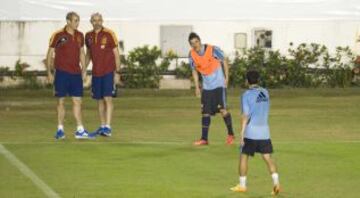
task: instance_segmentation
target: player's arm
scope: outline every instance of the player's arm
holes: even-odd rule
[[[51,47],[49,47],[48,50],[46,59],[46,63],[47,71],[48,81],[49,83],[53,83],[54,77],[52,72],[54,60],[52,59],[54,59],[53,56],[54,58],[55,49]]]
[[[84,44],[86,47],[85,62],[86,68],[87,68],[91,61],[91,55],[90,46],[88,40],[89,42],[89,40],[88,36],[89,38],[88,32],[85,36],[85,41],[87,42],[84,42]]]
[[[192,70],[192,76],[194,80],[195,89],[195,93],[196,97],[200,98],[201,94],[201,92],[199,84],[199,75],[195,68],[195,64],[192,58],[190,52],[189,55],[189,64]]]
[[[242,114],[241,117],[241,126],[240,139],[240,143],[242,147],[244,144],[244,138],[245,130],[249,120],[250,110],[250,108],[247,100],[245,95],[243,95],[241,99]]]
[[[120,53],[118,47],[116,46],[113,50],[113,51],[115,58],[115,62],[116,68],[114,76],[115,76],[115,80],[114,82],[115,84],[119,84],[121,81],[121,77],[119,71],[120,73],[120,64],[121,66],[120,59]]]
[[[88,48],[86,51],[85,60],[85,64],[87,68],[88,66],[89,65],[91,61],[91,56],[90,51]]]
[[[83,46],[80,50],[80,62],[82,70],[82,76],[84,80],[86,76],[87,65],[86,64],[86,57],[84,48]]]
[[[194,68],[192,71],[192,75],[194,80],[195,88],[195,93],[196,97],[200,97],[201,93],[199,83],[199,78],[198,73]]]
[[[229,67],[228,60],[225,58],[223,62],[224,66],[225,81],[225,87],[229,86],[228,85],[229,79]]]
[[[241,117],[241,128],[240,139],[240,143],[242,147],[244,144],[244,139],[245,129],[247,125],[249,118],[246,114],[243,113]]]
[[[224,53],[220,48],[216,46],[214,47],[213,56],[222,62],[224,68],[225,86],[226,87],[228,86],[229,76],[229,66],[227,58],[226,59]]]

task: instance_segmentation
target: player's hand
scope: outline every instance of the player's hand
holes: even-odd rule
[[[53,84],[54,80],[54,76],[51,72],[49,75],[48,73],[47,82],[49,84]]]
[[[243,137],[240,137],[240,145],[242,148],[245,144],[244,139]]]
[[[114,84],[116,85],[120,85],[121,84],[120,75],[120,73],[119,75],[116,71],[114,74]]]
[[[196,88],[195,90],[195,94],[197,98],[200,98],[201,94],[201,92],[200,88]]]
[[[82,78],[85,83],[87,76],[87,75],[86,71],[83,71],[82,74]]]
[[[228,78],[225,78],[225,83],[224,81],[225,85],[225,88],[229,87],[228,86],[228,82],[229,82]]]

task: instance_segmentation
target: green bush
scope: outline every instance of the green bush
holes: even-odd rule
[[[183,61],[179,64],[181,65],[177,67],[176,68],[174,71],[176,78],[181,79],[191,79],[192,77],[192,70],[189,64],[190,63],[187,63]]]
[[[32,89],[36,89],[44,87],[38,82],[37,75],[38,77],[38,75],[36,71],[34,71],[32,72],[25,70],[31,66],[28,63],[22,62],[19,60],[18,60],[15,65],[15,69],[14,74],[16,79],[18,77],[24,80],[22,84],[19,85],[19,87],[27,88]]]
[[[0,83],[3,81],[5,76],[7,76],[14,80],[22,80],[20,84],[15,87],[21,88],[36,89],[45,87],[37,80],[38,75],[37,71],[27,71],[27,69],[31,66],[27,63],[19,61],[18,59],[15,64],[15,66],[14,70],[10,70],[9,67],[0,67]]]
[[[252,48],[245,50],[243,54],[236,57],[230,65],[230,86],[244,86],[246,72],[251,69],[255,69],[259,71],[261,76],[261,85],[272,88],[285,86],[290,87],[317,87],[321,86],[326,87],[346,87],[355,84],[353,70],[355,57],[349,47],[337,47],[335,55],[330,55],[326,46],[314,43],[308,44],[303,43],[294,48],[291,42],[288,51],[288,56],[281,55],[279,51],[270,50],[259,48]]]
[[[261,82],[261,86],[272,87],[279,87],[283,84],[283,80],[286,67],[286,58],[281,55],[279,51],[267,51],[261,48],[252,48],[245,51],[243,55],[235,58],[233,62],[230,65],[230,74],[229,78],[231,86],[245,86],[245,75],[248,70],[254,69],[258,71],[262,77]]]
[[[352,83],[353,77],[353,73],[352,69],[354,65],[355,56],[354,55],[351,51],[349,47],[337,47],[336,52],[336,54],[332,57],[328,58],[331,62],[325,66],[326,70],[326,74],[325,77],[327,84],[331,87],[347,87],[351,85]]]
[[[9,67],[4,66],[0,66],[0,81],[1,83],[4,79],[4,76],[11,76],[9,77],[14,78],[13,76],[13,72],[10,71]]]
[[[158,88],[161,77],[161,74],[168,70],[171,60],[177,56],[169,52],[160,62],[161,54],[161,50],[155,46],[150,48],[147,44],[146,46],[135,48],[134,50],[130,51],[128,57],[124,61],[126,66],[124,70],[125,74],[123,78],[126,87],[131,88]]]
[[[136,48],[130,52],[127,58],[123,57],[122,59],[126,66],[124,69],[125,74],[122,78],[125,84],[125,87],[132,88],[158,88],[161,78],[161,74],[167,71],[172,59],[176,58],[176,55],[169,53],[160,61],[161,55],[161,51],[157,46],[152,47],[146,46]]]

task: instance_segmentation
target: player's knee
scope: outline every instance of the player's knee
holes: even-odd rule
[[[223,117],[226,117],[224,116],[228,115],[229,112],[225,109],[221,109],[220,112]]]
[[[81,105],[82,103],[82,102],[81,98],[73,98],[73,104],[76,105]]]
[[[57,106],[64,106],[65,102],[64,98],[60,98],[62,99],[59,99],[57,104],[59,105]]]
[[[272,163],[272,162],[270,154],[263,154],[262,156],[263,160],[264,160],[268,163]]]
[[[112,104],[112,97],[104,97],[104,99],[105,103],[110,104]]]

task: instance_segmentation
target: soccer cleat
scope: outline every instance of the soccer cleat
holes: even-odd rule
[[[111,128],[105,127],[103,128],[102,129],[100,133],[100,135],[107,137],[111,137]]]
[[[275,196],[279,194],[280,192],[280,185],[275,185],[273,188],[271,195]]]
[[[234,143],[235,137],[234,135],[228,135],[227,139],[226,140],[226,144],[228,145],[232,145]]]
[[[102,131],[103,131],[104,127],[99,127],[96,131],[91,134],[97,135],[101,135]]]
[[[78,139],[85,139],[94,138],[94,137],[93,135],[89,135],[89,133],[85,130],[82,132],[76,131],[75,134],[75,138]]]
[[[59,131],[58,129],[55,135],[55,139],[59,140],[60,139],[64,139],[65,138],[65,134],[63,130],[59,129]]]
[[[243,193],[247,191],[247,188],[245,187],[241,187],[239,184],[234,187],[230,188],[231,191],[236,192]]]
[[[209,144],[207,140],[200,139],[200,140],[195,141],[193,144],[196,146],[208,145]]]

